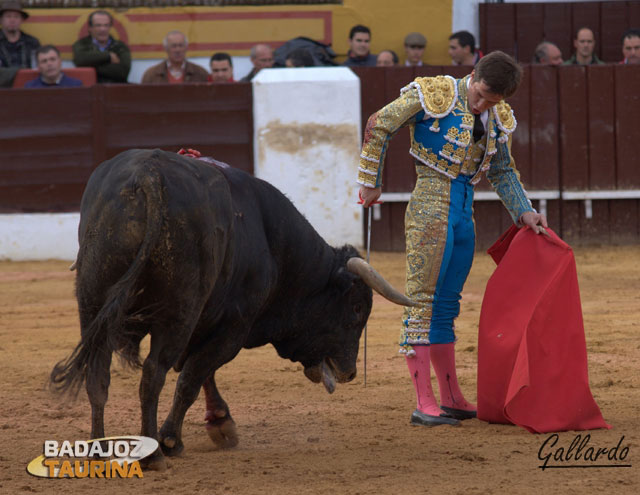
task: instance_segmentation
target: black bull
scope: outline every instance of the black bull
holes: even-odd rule
[[[354,379],[359,339],[372,307],[372,287],[396,303],[408,305],[412,302],[397,292],[361,259],[353,246],[334,248],[327,244],[285,196],[270,184],[217,162],[213,164],[158,150],[129,150],[100,165],[90,177],[81,202],[76,288],[82,339],[69,358],[55,365],[50,381],[55,389],[77,393],[84,380],[92,409],[92,438],[104,438],[104,408],[107,401],[112,353],[117,352],[131,365],[139,365],[139,343],[149,333],[150,351],[143,364],[140,391],[142,414],[142,435],[158,439],[164,454],[174,455],[182,451],[181,428],[185,413],[195,400],[202,385],[205,392],[207,429],[212,439],[221,446],[237,445],[237,434],[228,407],[215,386],[214,372],[235,357],[241,349],[273,344],[280,356],[303,364],[305,374],[312,382],[322,382],[331,393],[336,383]],[[157,425],[158,397],[171,367],[180,372],[172,408],[158,435]],[[162,451],[158,450],[149,464],[162,468]]]

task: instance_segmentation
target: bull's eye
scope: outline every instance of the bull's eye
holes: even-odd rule
[[[356,304],[353,309],[356,314],[360,314],[362,310],[362,306],[360,304]]]

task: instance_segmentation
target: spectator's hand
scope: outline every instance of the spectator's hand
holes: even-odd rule
[[[111,60],[111,63],[116,63],[114,64],[120,63],[120,59],[118,55],[117,54],[113,52],[109,52]]]
[[[547,220],[545,214],[537,213],[533,211],[528,211],[523,214],[520,218],[521,223],[525,225],[530,227],[536,234],[542,233],[546,235],[549,235],[545,229],[548,228]]]
[[[377,201],[381,194],[381,187],[375,188],[369,188],[361,185],[359,194],[363,202],[363,206],[366,208],[376,201]]]

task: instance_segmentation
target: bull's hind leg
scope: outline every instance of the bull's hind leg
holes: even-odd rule
[[[108,391],[110,383],[110,367],[112,359],[112,354],[105,349],[101,349],[96,352],[93,360],[88,366],[86,384],[86,388],[92,411],[92,416],[91,439],[105,438],[104,423],[104,413],[105,407],[108,397]]]
[[[94,349],[87,363],[85,387],[91,407],[91,439],[105,438],[104,419],[104,414],[106,403],[108,399],[108,391],[110,384],[110,368],[112,360],[112,352],[106,348],[106,342],[96,339],[98,348]],[[90,347],[94,342],[89,334],[91,326],[96,318],[98,312],[93,308],[99,308],[103,302],[93,300],[89,295],[102,293],[102,291],[95,288],[78,293],[78,301],[81,331],[81,338]],[[81,285],[86,288],[88,284],[85,280]]]
[[[140,398],[142,410],[142,425],[141,434],[158,440],[157,413],[159,396],[165,382],[167,372],[174,365],[185,346],[193,325],[177,324],[172,325],[166,322],[162,328],[157,328],[152,331],[151,346],[149,354],[144,362],[140,390]],[[159,470],[166,470],[166,463],[161,449],[159,447],[153,455],[144,459],[144,467]]]

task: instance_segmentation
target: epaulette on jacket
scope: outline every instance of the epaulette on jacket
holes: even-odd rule
[[[507,141],[510,134],[512,134],[516,128],[517,124],[514,114],[509,104],[501,100],[498,104],[493,107],[496,123],[501,132],[498,141],[503,143]]]
[[[421,104],[424,111],[428,116],[437,119],[442,118],[449,114],[454,107],[458,97],[456,81],[452,76],[446,76],[424,77],[420,77],[401,89],[401,94],[412,89],[417,89]]]

